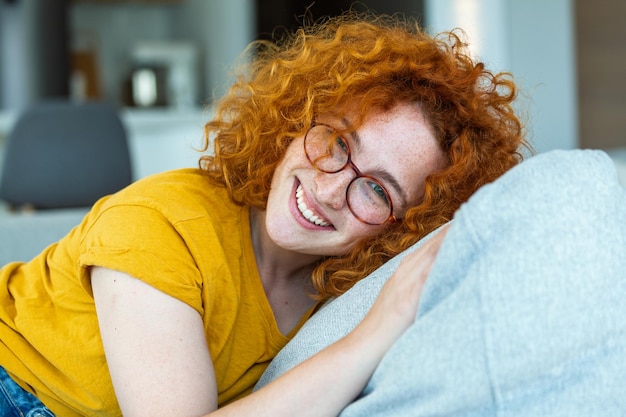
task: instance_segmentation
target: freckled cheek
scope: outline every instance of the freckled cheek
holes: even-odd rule
[[[356,224],[350,239],[351,246],[354,246],[354,241],[362,239],[367,238],[381,234],[385,230],[386,226],[384,225],[377,226],[371,225],[367,225],[355,219],[353,220],[359,223]]]
[[[302,151],[302,153],[291,152],[285,156],[281,162],[277,165],[276,172],[281,172],[287,174],[291,173],[292,171],[310,168],[312,168],[309,162],[306,158]]]
[[[360,241],[365,238],[373,236],[378,234],[373,234],[364,234],[357,236],[353,236],[350,238],[345,240],[345,244],[341,245],[341,249],[336,250],[334,254],[327,254],[333,256],[342,256],[348,254],[356,245]]]

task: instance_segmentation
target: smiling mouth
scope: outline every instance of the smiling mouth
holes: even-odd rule
[[[303,196],[303,190],[301,185],[298,185],[296,192],[296,198],[297,206],[302,216],[310,222],[318,226],[327,227],[331,225],[313,213],[313,211],[309,209],[304,201]]]

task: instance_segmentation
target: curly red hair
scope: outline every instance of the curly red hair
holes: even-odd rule
[[[292,140],[304,133],[316,115],[355,109],[363,118],[371,108],[388,109],[400,102],[418,102],[448,160],[447,168],[426,178],[424,198],[419,205],[408,210],[402,221],[391,225],[383,234],[360,241],[346,256],[326,258],[314,271],[313,282],[320,299],[339,295],[382,264],[452,218],[455,211],[481,186],[494,180],[522,160],[521,147],[529,147],[524,138],[522,125],[512,106],[518,89],[508,73],[495,74],[471,58],[461,37],[454,31],[432,37],[425,33],[413,19],[352,12],[312,24],[275,42],[259,41],[252,43],[249,50],[251,59],[228,92],[216,105],[214,118],[206,124],[205,151],[213,144],[213,154],[201,157],[201,166],[213,182],[226,187],[237,203],[261,209],[265,208],[274,171]]]

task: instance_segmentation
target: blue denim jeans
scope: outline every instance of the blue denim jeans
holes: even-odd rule
[[[6,372],[4,368],[0,367],[0,417],[54,417],[54,414],[35,396],[21,388]]]

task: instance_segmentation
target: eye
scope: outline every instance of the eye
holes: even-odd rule
[[[335,147],[342,151],[343,153],[347,154],[349,151],[349,147],[347,143],[344,138],[338,135],[337,135],[335,139]]]
[[[368,186],[374,194],[376,197],[378,199],[383,203],[388,206],[389,206],[389,200],[384,188],[379,183],[372,181],[368,181]]]

